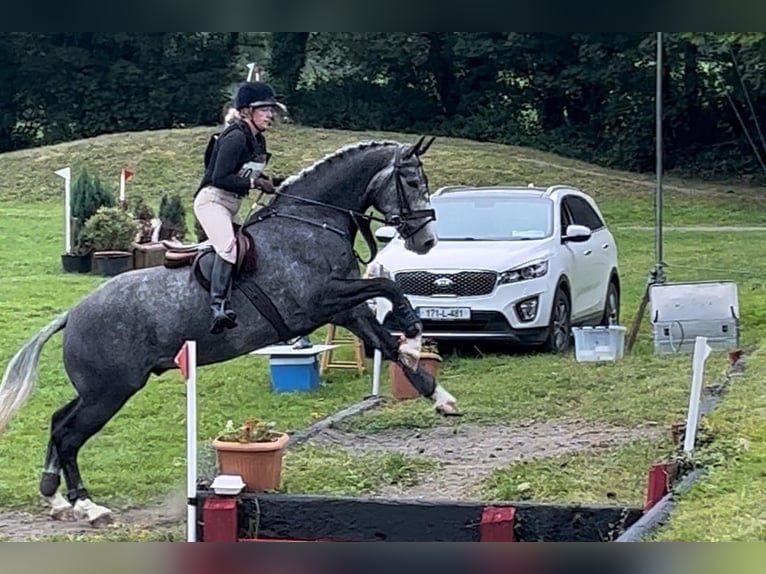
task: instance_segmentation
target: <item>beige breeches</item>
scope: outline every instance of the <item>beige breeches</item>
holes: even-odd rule
[[[212,186],[207,186],[199,191],[194,201],[194,212],[214,249],[219,256],[226,261],[232,263],[236,263],[236,242],[232,223],[241,223],[238,214],[243,199],[234,194]]]

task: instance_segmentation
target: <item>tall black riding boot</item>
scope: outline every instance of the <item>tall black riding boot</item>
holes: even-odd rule
[[[225,329],[230,329],[237,326],[235,312],[231,309],[229,298],[233,269],[234,265],[224,260],[216,254],[211,273],[211,287],[210,291],[211,299],[211,308],[213,315],[210,332],[214,334],[220,333]]]

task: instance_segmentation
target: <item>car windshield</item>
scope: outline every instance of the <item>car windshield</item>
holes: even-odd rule
[[[483,197],[472,198],[453,198],[433,203],[437,216],[437,231],[439,240],[472,240],[505,241],[541,239],[551,235],[553,226],[552,203],[548,198],[522,197]]]

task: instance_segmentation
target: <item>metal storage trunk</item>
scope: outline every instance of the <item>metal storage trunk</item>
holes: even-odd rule
[[[651,310],[650,314],[653,330],[655,354],[693,353],[696,336],[706,337],[709,346],[715,350],[733,350],[739,347],[739,310],[737,288],[735,282],[694,282],[690,283],[673,283],[651,286],[650,293]]]

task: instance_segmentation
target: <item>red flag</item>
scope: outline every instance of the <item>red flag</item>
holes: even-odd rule
[[[179,367],[184,378],[184,379],[188,379],[189,366],[188,355],[188,344],[189,343],[185,342],[177,354],[174,359],[175,364]]]
[[[131,181],[134,174],[129,168],[123,168],[122,172],[125,180],[125,182],[127,182]]]

